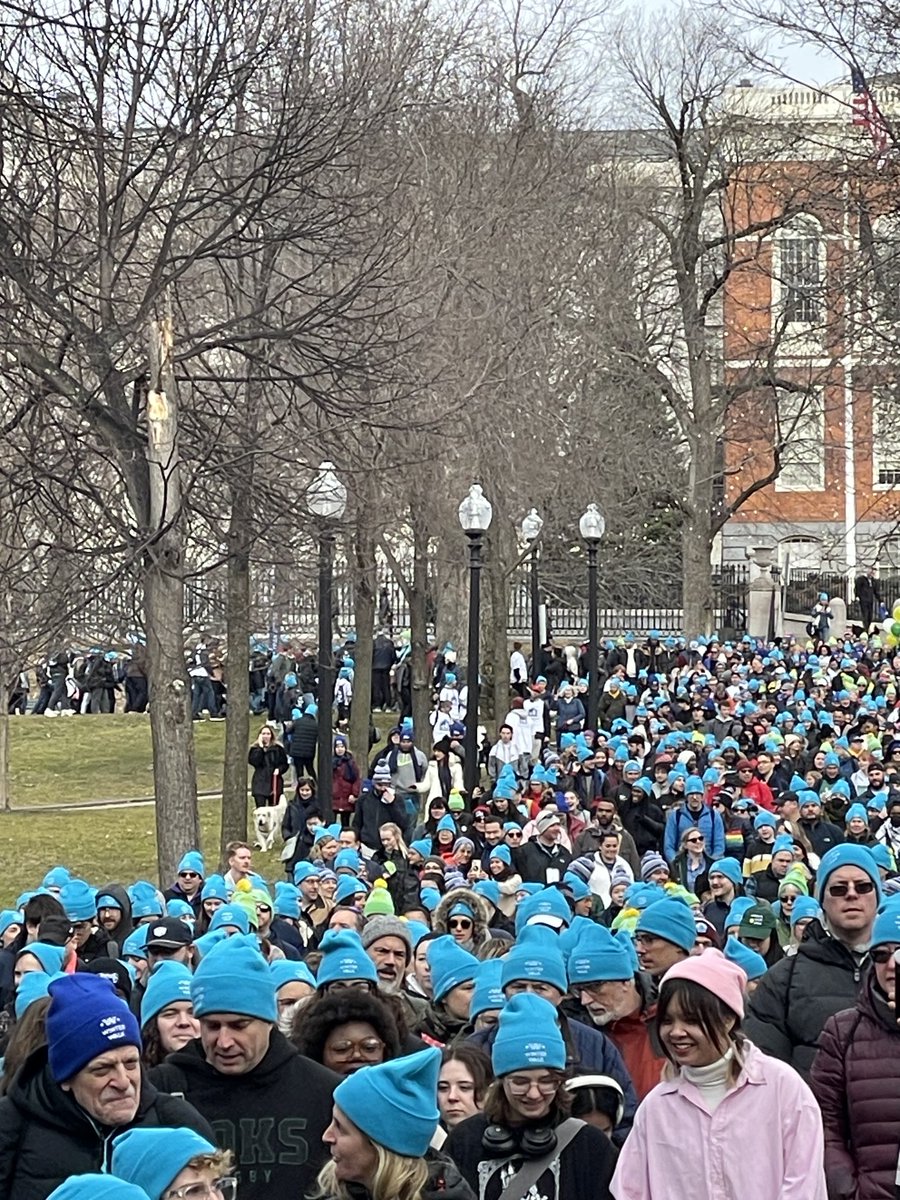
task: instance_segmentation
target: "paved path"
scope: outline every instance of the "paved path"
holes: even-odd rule
[[[79,803],[27,806],[13,806],[7,811],[19,814],[23,813],[34,814],[53,812],[85,811],[98,810],[109,808],[126,808],[150,806],[155,804],[155,797],[144,797],[142,798],[121,798]],[[222,792],[198,792],[198,799],[221,799]]]

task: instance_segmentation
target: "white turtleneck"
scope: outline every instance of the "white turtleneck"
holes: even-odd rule
[[[729,1090],[733,1049],[730,1048],[723,1057],[706,1066],[700,1067],[685,1066],[681,1068],[682,1075],[699,1090],[710,1113],[715,1111]]]

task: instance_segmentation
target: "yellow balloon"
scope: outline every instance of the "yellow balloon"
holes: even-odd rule
[[[900,620],[900,600],[894,604],[892,611],[892,615],[894,620]]]
[[[884,643],[887,648],[895,648],[898,644],[898,639],[892,634],[887,634],[884,639]]]

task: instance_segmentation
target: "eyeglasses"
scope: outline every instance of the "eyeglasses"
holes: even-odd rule
[[[536,1080],[517,1076],[509,1076],[503,1081],[511,1096],[525,1097],[535,1086],[542,1096],[551,1096],[556,1092],[559,1086],[558,1078],[547,1077]]]
[[[227,1176],[218,1179],[210,1183],[204,1182],[193,1183],[164,1193],[163,1200],[221,1200],[236,1200],[238,1179],[234,1176]]]
[[[895,952],[887,947],[878,947],[870,951],[870,955],[872,962],[878,965],[884,965],[893,959]]]
[[[187,870],[185,871],[180,871],[178,874],[179,878],[190,879],[198,879],[202,876],[197,872]]]
[[[485,820],[485,814],[475,814],[474,819],[475,823],[479,823],[479,822],[483,823]]]
[[[867,895],[873,892],[875,888],[874,882],[870,880],[865,880],[861,881],[837,882],[829,885],[827,889],[829,896],[836,898],[846,897],[850,893],[850,889],[853,888],[856,895]]]
[[[348,1039],[332,1043],[328,1048],[335,1057],[342,1058],[362,1057],[369,1058],[379,1054],[384,1048],[384,1042],[376,1037],[369,1037],[354,1041]]]
[[[343,990],[359,990],[367,992],[373,992],[373,986],[369,980],[361,979],[346,981],[333,981],[326,984],[325,989],[326,993],[336,992]]]
[[[509,838],[514,838],[521,839],[523,835],[521,831],[508,831],[506,836]]]
[[[470,919],[462,917],[448,919],[448,928],[451,930],[459,930],[464,931],[472,928],[472,922]]]

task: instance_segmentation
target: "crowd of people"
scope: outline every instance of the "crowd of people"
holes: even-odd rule
[[[57,865],[0,916],[0,1003],[9,1017],[0,1087],[0,1195],[25,1200],[290,1200],[317,1196],[343,1200],[672,1200],[883,1200],[896,1197],[900,1135],[900,1032],[896,1009],[896,955],[900,949],[900,656],[881,634],[814,643],[621,638],[605,646],[597,728],[588,728],[584,660],[562,648],[529,664],[518,645],[510,658],[511,707],[482,755],[478,788],[463,789],[465,677],[445,655],[423,749],[409,720],[401,718],[381,746],[354,758],[343,734],[336,739],[330,780],[285,735],[313,712],[264,725],[251,752],[254,796],[283,809],[283,879],[262,878],[249,845],[233,842],[219,872],[190,850],[162,888],[149,881],[85,881]]]

